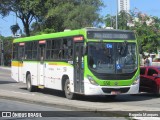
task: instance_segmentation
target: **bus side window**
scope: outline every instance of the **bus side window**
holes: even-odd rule
[[[40,60],[43,61],[44,60],[45,50],[43,46],[40,46]]]
[[[37,59],[37,52],[38,54],[37,50],[38,42],[33,42],[32,51],[32,59],[35,60]]]
[[[32,59],[32,42],[26,42],[25,52],[26,58],[27,59]]]
[[[56,56],[56,58],[54,59],[59,60],[62,58],[62,39],[58,39],[53,42],[55,42],[55,46]]]
[[[73,51],[73,49],[68,49],[68,54],[69,60],[72,60],[73,59],[72,55]]]
[[[19,46],[18,49],[18,60],[23,60],[24,58],[24,45],[23,47]]]
[[[73,49],[69,49],[68,52],[69,60],[72,60],[73,58]]]
[[[27,59],[27,54],[25,54],[24,59]]]
[[[67,43],[68,49],[67,48],[68,55],[68,59],[71,60],[72,60],[73,56],[72,58],[73,52],[73,43],[72,39],[68,39]]]
[[[54,60],[58,60],[60,56],[60,51],[58,50],[53,50],[53,58]]]
[[[63,52],[62,59],[68,59],[68,52],[67,39],[63,39]]]
[[[12,59],[15,60],[17,59],[18,55],[18,44],[14,43],[13,46],[13,55]]]
[[[46,58],[47,60],[51,60],[52,58],[51,54],[52,56],[52,47],[55,47],[53,46],[54,42],[53,40],[49,40],[47,41],[46,54]]]

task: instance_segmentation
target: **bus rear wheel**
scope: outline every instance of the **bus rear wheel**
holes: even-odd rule
[[[70,82],[68,78],[65,82],[64,89],[65,95],[67,99],[74,99],[75,98],[75,94],[71,92],[70,87]]]
[[[36,91],[35,90],[35,86],[32,85],[31,80],[31,74],[28,74],[27,77],[26,82],[27,86],[27,90],[30,92]]]

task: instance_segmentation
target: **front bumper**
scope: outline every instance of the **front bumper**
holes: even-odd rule
[[[139,93],[139,83],[135,84],[136,85],[126,86],[100,86],[92,85],[92,84],[88,82],[84,82],[84,94],[87,95],[113,95],[117,94],[115,95],[120,94],[135,94]]]

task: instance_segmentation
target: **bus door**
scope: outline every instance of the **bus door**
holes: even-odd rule
[[[38,65],[38,85],[44,85],[44,81],[45,69],[45,61],[44,63],[45,55],[45,45],[46,41],[44,39],[43,41],[39,41],[39,49],[38,47],[39,51],[38,49],[39,55],[39,59],[40,61]]]
[[[24,56],[24,52],[25,46],[24,48],[24,43],[19,43],[18,50],[18,82],[23,82],[24,78],[23,71],[23,64]]]
[[[84,65],[83,61],[84,63],[83,58],[83,47],[84,43],[77,42],[76,44],[75,42],[74,53],[74,91],[80,93],[84,93]]]

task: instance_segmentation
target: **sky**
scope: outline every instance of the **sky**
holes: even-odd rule
[[[136,8],[138,9],[138,11],[146,14],[152,16],[156,16],[160,18],[160,0],[130,0],[130,9],[133,10]],[[11,36],[12,34],[10,28],[10,26],[16,24],[16,17],[14,13],[11,14],[7,17],[3,18],[3,20],[0,16],[0,35],[7,37],[5,36]],[[108,14],[115,15],[117,10],[117,0],[102,0],[104,3],[105,7],[101,9],[100,13],[103,17],[104,16]],[[19,25],[23,32],[23,26],[21,21],[17,18],[17,21]]]
[[[160,19],[160,0],[130,0],[130,10],[134,10],[136,7],[138,11],[143,13],[147,13],[145,14],[153,16],[158,16]],[[107,14],[115,15],[117,10],[117,1],[119,0],[101,0],[104,2],[105,6],[106,7],[101,10],[101,14],[105,16]]]

